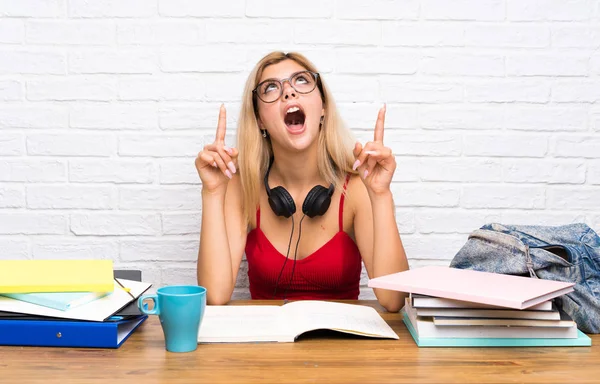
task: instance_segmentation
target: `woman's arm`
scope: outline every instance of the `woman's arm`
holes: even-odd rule
[[[246,228],[243,216],[240,179],[236,174],[238,151],[234,148],[225,147],[226,115],[225,107],[221,105],[215,140],[212,144],[206,145],[196,158],[195,164],[199,175],[202,181],[202,222],[197,267],[198,284],[207,288],[207,304],[225,304],[230,300],[234,287],[245,245],[246,237]]]
[[[391,181],[396,168],[395,158],[391,150],[383,145],[384,124],[386,109],[384,105],[379,112],[374,132],[374,140],[365,144],[364,149],[360,143],[355,144],[354,154],[357,159],[353,167],[358,170],[363,183],[355,183],[353,190],[357,197],[354,201],[355,212],[354,225],[356,240],[368,273],[369,278],[400,272],[408,269],[408,261],[400,237],[395,219],[395,208],[392,194],[390,188]],[[397,291],[378,289],[374,289],[375,294],[381,305],[391,312],[395,312],[402,308],[405,294]]]
[[[207,288],[207,303],[211,305],[218,305],[225,304],[231,299],[244,250],[247,234],[243,219],[241,205],[241,191],[239,177],[234,176],[228,185],[226,193],[215,193],[202,189],[202,221],[197,269],[198,284]]]
[[[395,219],[395,210],[393,198],[391,191],[376,195],[368,193],[367,189],[358,179],[349,191],[349,196],[354,196],[351,204],[355,207],[354,224],[355,238],[369,277],[372,278],[408,270],[408,262],[400,236]],[[402,308],[406,294],[392,290],[374,289],[375,294],[380,304],[390,312],[396,312]]]

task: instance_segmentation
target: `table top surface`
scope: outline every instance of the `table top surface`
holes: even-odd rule
[[[399,336],[399,340],[387,340],[355,337],[336,333],[310,333],[301,337],[294,343],[261,343],[201,344],[196,351],[188,353],[170,353],[165,350],[164,339],[158,318],[153,315],[134,332],[128,340],[118,349],[53,348],[43,347],[0,347],[0,382],[13,383],[44,383],[59,382],[71,383],[122,382],[126,381],[150,383],[290,382],[365,383],[381,382],[414,383],[463,383],[467,382],[486,383],[600,383],[600,335],[591,335],[593,347],[452,348],[418,348],[406,328],[399,313],[387,313],[374,301],[353,301],[349,303],[373,306],[380,311],[382,316]],[[238,301],[231,304],[282,304],[276,301]]]

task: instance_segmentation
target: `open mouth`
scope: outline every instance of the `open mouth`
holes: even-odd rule
[[[288,109],[284,118],[284,122],[290,131],[300,131],[303,129],[305,121],[305,115],[303,111],[298,107],[295,106]]]

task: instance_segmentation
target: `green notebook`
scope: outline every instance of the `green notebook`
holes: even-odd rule
[[[406,326],[418,347],[542,347],[565,346],[591,346],[592,343],[589,337],[579,330],[577,338],[552,339],[546,338],[545,339],[539,338],[420,338],[411,323],[406,313],[403,312],[403,320]]]

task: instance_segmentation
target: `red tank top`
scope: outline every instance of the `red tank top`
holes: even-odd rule
[[[292,271],[294,264],[293,257],[288,260],[284,267],[286,256],[280,253],[271,243],[260,228],[260,206],[256,211],[256,228],[248,232],[245,250],[248,266],[249,287],[252,299],[329,300],[358,300],[362,260],[359,250],[352,238],[343,229],[343,216],[344,194],[341,195],[339,207],[339,231],[326,243],[310,255],[300,260],[296,260],[293,276]],[[294,254],[294,243],[289,253]],[[345,192],[348,177],[343,187]],[[276,285],[278,289],[274,297]]]

